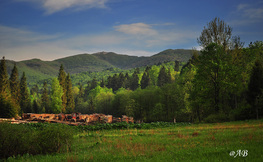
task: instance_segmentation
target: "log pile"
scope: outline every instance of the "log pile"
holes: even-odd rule
[[[6,119],[0,120],[0,122],[2,121],[6,121],[14,124],[25,123],[35,123],[40,122],[57,123],[61,123],[71,125],[89,125],[99,123],[112,123],[121,122],[134,123],[133,117],[129,117],[125,115],[122,116],[122,118],[113,117],[112,115],[98,114],[83,114],[79,113],[65,114],[62,113],[58,114],[41,114],[27,113],[23,113],[21,119]]]

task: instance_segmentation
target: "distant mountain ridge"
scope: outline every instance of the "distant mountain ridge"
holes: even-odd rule
[[[16,62],[15,61],[7,60],[7,65],[8,73],[10,74],[15,62],[18,68],[19,72],[21,76],[23,71],[25,72],[29,83],[31,79],[32,80],[41,80],[57,76],[60,65],[63,64],[66,72],[71,74],[75,74],[88,71],[93,72],[97,72],[102,71],[106,69],[113,68],[127,69],[157,64],[159,63],[172,61],[179,60],[177,61],[187,62],[191,58],[192,54],[192,50],[177,49],[173,50],[174,49],[168,49],[157,54],[149,57],[144,56],[140,57],[136,56],[130,56],[122,54],[117,54],[113,52],[102,52],[91,54],[80,54],[63,58],[58,59],[51,61],[43,61],[39,59],[34,59]]]

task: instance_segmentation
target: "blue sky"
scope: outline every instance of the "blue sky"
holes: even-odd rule
[[[0,56],[7,56],[5,58],[18,61],[35,58],[39,58],[43,60],[50,60],[83,53],[94,53],[102,51],[113,52],[124,54],[140,56],[150,56],[167,49],[186,49],[199,48],[197,41],[196,41],[204,26],[215,17],[219,17],[233,28],[233,35],[239,35],[242,41],[248,44],[257,40],[262,40],[263,36],[263,0],[154,0],[0,0]]]

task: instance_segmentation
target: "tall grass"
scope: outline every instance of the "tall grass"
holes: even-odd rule
[[[179,125],[175,125],[170,127],[146,129],[136,129],[138,128],[126,129],[99,130],[93,131],[89,130],[75,134],[71,149],[73,151],[66,153],[60,153],[34,156],[30,155],[26,155],[18,157],[10,158],[7,161],[254,161],[252,162],[262,161],[263,157],[262,153],[263,147],[263,120],[259,121],[246,121],[225,123],[205,124]],[[240,154],[235,157],[230,155],[230,152],[234,151],[238,154],[238,150],[248,150],[248,155],[244,157]]]

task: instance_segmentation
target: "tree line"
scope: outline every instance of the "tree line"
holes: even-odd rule
[[[47,83],[43,83],[43,87],[40,91],[37,85],[29,91],[26,85],[26,80],[24,73],[19,81],[16,67],[15,65],[9,79],[5,68],[4,57],[1,62],[1,77],[0,86],[1,94],[0,98],[1,110],[1,116],[13,116],[22,112],[28,112],[69,113],[73,112],[90,113],[103,113],[118,116],[124,115],[133,116],[136,120],[148,122],[155,121],[172,121],[209,122],[218,122],[234,120],[255,119],[261,118],[263,114],[263,41],[251,42],[248,47],[244,47],[244,44],[238,36],[232,36],[232,28],[219,18],[215,18],[205,26],[197,41],[202,48],[201,52],[193,50],[193,55],[191,59],[181,67],[181,63],[176,61],[160,65],[148,66],[140,69],[136,68],[130,73],[125,73],[121,72],[99,80],[95,78],[88,82],[86,86],[80,84],[77,86],[72,86],[70,75],[65,73],[63,65],[61,65],[58,76],[52,80],[51,88]]]
[[[24,113],[70,113],[74,112],[91,113],[99,112],[100,113],[113,114],[119,116],[127,114],[125,110],[115,110],[108,107],[112,107],[112,102],[103,103],[105,99],[108,95],[113,96],[120,90],[134,91],[139,88],[144,89],[149,86],[160,86],[172,82],[172,77],[171,70],[173,74],[177,73],[172,68],[173,63],[156,66],[146,67],[144,72],[140,74],[140,69],[136,68],[132,74],[127,73],[124,75],[121,71],[119,74],[115,74],[99,81],[95,78],[91,81],[88,82],[86,88],[81,84],[73,87],[70,75],[65,73],[63,65],[60,66],[58,77],[52,79],[51,86],[46,82],[44,82],[41,90],[37,84],[30,89],[27,86],[26,76],[24,72],[20,80],[19,78],[18,71],[15,63],[9,79],[5,63],[5,58],[3,57],[1,61],[1,104],[1,117],[15,117]]]
[[[46,82],[44,82],[43,87],[41,94],[37,85],[36,85],[29,90],[27,86],[27,82],[25,72],[23,72],[21,79],[19,79],[18,70],[15,63],[9,79],[8,75],[5,62],[5,57],[3,57],[1,61],[0,68],[0,117],[16,117],[24,113],[63,113],[73,113],[75,105],[72,90],[72,83],[69,74],[66,74],[63,68],[63,65],[61,65],[59,72],[58,78],[53,78],[51,86],[51,90],[49,90]]]

